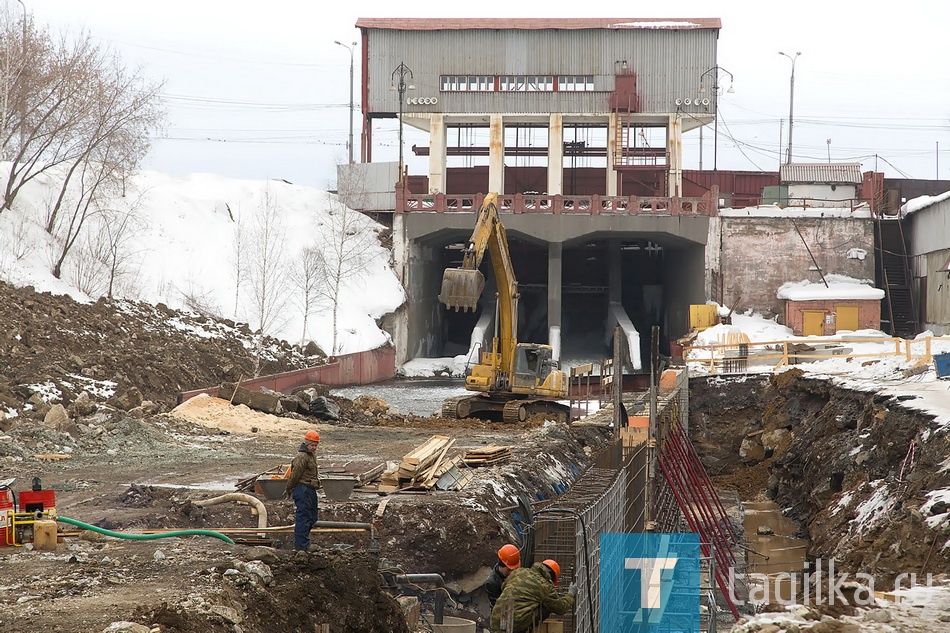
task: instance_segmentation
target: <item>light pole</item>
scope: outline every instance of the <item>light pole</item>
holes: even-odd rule
[[[349,163],[353,165],[354,161],[353,155],[354,151],[353,138],[353,121],[354,99],[354,51],[357,43],[353,42],[351,47],[339,41],[334,41],[334,43],[347,49],[350,54],[350,90],[349,113],[349,128],[348,149]]]
[[[795,65],[797,59],[801,54],[801,52],[797,52],[792,56],[779,50],[778,54],[786,57],[791,60],[790,91],[789,124],[787,155],[786,164],[791,164],[792,160],[793,118],[794,96],[794,87]]]
[[[731,72],[717,65],[704,72],[700,77],[700,86],[698,91],[701,95],[706,93],[706,89],[703,84],[703,80],[707,75],[712,74],[713,78],[714,116],[714,155],[713,184],[718,186],[718,166],[717,162],[718,146],[718,97],[720,93],[719,77],[721,72],[729,76],[730,84],[727,92],[732,93],[734,92],[733,84],[734,78]]]
[[[410,68],[401,62],[392,73],[390,90],[394,90],[398,92],[399,102],[399,109],[398,113],[399,119],[399,181],[402,182],[403,178],[403,106],[406,90],[415,90],[415,86],[412,84],[413,74]],[[409,83],[406,82],[408,77]]]

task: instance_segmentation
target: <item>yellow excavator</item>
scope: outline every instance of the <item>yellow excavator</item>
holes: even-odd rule
[[[463,418],[489,413],[500,414],[505,422],[523,422],[531,415],[541,413],[566,422],[570,420],[570,407],[557,401],[567,398],[568,382],[565,372],[558,370],[551,345],[519,343],[517,337],[519,291],[510,256],[505,229],[499,218],[496,193],[489,193],[480,208],[473,232],[464,251],[461,267],[445,269],[439,301],[450,309],[475,310],[485,285],[485,279],[479,269],[487,247],[496,282],[497,294],[494,334],[490,350],[480,350],[479,360],[466,375],[466,389],[479,393],[447,399],[441,411],[444,417]]]

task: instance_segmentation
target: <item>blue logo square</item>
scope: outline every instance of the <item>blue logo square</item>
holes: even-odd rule
[[[605,533],[600,535],[600,633],[656,633],[665,632],[700,633],[700,544],[698,534],[692,533]]]

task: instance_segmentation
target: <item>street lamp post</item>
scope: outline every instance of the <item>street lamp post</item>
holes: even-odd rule
[[[802,53],[797,51],[793,56],[779,50],[778,54],[786,57],[791,60],[790,91],[789,124],[787,155],[786,164],[791,164],[792,160],[793,118],[795,64],[797,59]]]
[[[334,43],[347,49],[350,54],[350,90],[349,113],[349,126],[348,149],[349,164],[354,164],[353,120],[354,100],[354,51],[357,43],[353,42],[351,47],[339,41],[334,41]]]
[[[415,86],[412,84],[413,74],[410,68],[401,62],[392,73],[390,90],[394,90],[398,92],[399,102],[399,109],[398,113],[399,119],[399,137],[398,141],[399,147],[399,181],[402,182],[404,169],[403,162],[403,106],[406,90],[415,90]],[[406,82],[408,77],[409,83]]]
[[[730,81],[730,85],[727,92],[732,93],[734,92],[733,84],[734,78],[731,72],[717,65],[704,72],[700,77],[700,82],[699,93],[703,94],[707,91],[703,84],[703,80],[708,74],[712,74],[714,83],[712,88],[714,99],[714,155],[713,184],[718,186],[718,100],[720,92],[719,78],[721,73],[728,75]]]

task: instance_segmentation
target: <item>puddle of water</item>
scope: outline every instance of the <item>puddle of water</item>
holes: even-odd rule
[[[745,512],[744,529],[747,545],[754,551],[746,551],[749,574],[758,574],[759,594],[789,601],[795,595],[802,596],[802,588],[792,584],[792,579],[801,580],[809,541],[792,536],[798,531],[798,526],[792,521],[785,517],[777,504],[770,502],[745,502]],[[769,528],[773,534],[759,534],[760,528]],[[768,587],[763,586],[767,581]]]
[[[360,395],[371,395],[383,399],[396,413],[424,416],[439,414],[443,401],[451,397],[472,393],[465,390],[464,380],[429,379],[427,380],[404,380],[341,388],[331,390],[331,394],[353,399]]]

